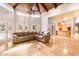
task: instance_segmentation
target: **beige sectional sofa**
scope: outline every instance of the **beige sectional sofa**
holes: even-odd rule
[[[46,42],[45,43],[49,41],[50,39],[50,33],[45,33],[44,35],[44,32],[16,32],[18,33],[14,33],[13,36],[13,43],[17,43],[24,42],[30,40],[37,40],[42,42]]]

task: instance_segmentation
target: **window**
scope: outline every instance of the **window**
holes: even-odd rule
[[[25,26],[25,30],[27,30],[27,26]]]
[[[1,24],[0,27],[0,31],[5,31],[5,24]]]
[[[18,25],[18,29],[21,30],[22,30],[22,25]]]

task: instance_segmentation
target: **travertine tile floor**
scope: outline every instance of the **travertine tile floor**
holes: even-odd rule
[[[76,36],[71,37],[67,37],[59,35],[55,36],[51,36],[51,41],[50,39],[49,43],[45,43],[47,44],[36,41],[29,41],[25,42],[15,45],[14,46],[14,47],[9,49],[6,51],[5,51],[0,55],[11,56],[71,56],[69,55],[74,56],[78,56],[79,54],[79,39],[77,38],[78,39],[74,38]]]

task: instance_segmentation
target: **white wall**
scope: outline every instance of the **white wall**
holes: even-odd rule
[[[5,7],[0,6],[0,24],[5,24],[6,29],[4,30],[10,33],[14,32],[13,31],[13,29],[10,30],[10,28],[14,28],[12,26],[14,25],[13,21],[14,23],[14,13],[11,12],[4,8]]]
[[[79,17],[76,17],[75,19],[76,21],[74,22],[79,23]]]
[[[45,12],[41,14],[41,30],[45,32],[49,31],[48,30],[48,16],[47,12]]]
[[[16,23],[16,30],[15,28],[16,32],[17,32],[25,30],[23,29],[24,23],[24,16],[16,14],[16,21],[15,19]],[[22,29],[19,29],[20,26],[22,26]]]
[[[48,24],[54,24],[54,21],[56,21],[52,18],[48,18]]]
[[[53,34],[56,34],[55,25],[56,27],[56,20],[55,20],[52,18],[48,18],[48,30],[51,34],[55,35]],[[52,27],[53,27],[53,28],[52,29]]]

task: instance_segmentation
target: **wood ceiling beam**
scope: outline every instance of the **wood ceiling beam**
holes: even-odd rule
[[[41,14],[39,4],[37,2],[36,5],[40,14]]]
[[[29,5],[30,11],[32,11],[33,5],[35,4],[31,3]]]
[[[31,9],[30,7],[30,3],[28,3],[28,9],[29,9],[27,13],[29,13]]]
[[[34,4],[32,3],[28,3],[29,11],[27,12],[31,14],[32,10]]]
[[[57,4],[55,3],[53,3],[54,7],[57,8]]]
[[[29,10],[31,11],[32,10],[31,3],[29,5]]]
[[[15,9],[16,9],[16,8],[19,4],[20,3],[15,3],[17,4],[12,7]]]
[[[41,4],[48,13],[48,10],[46,6],[42,3]]]
[[[31,4],[31,11],[33,7],[33,4]]]
[[[56,8],[60,5],[64,3],[53,3],[54,7]]]
[[[28,13],[30,13],[31,9],[31,5],[32,4],[28,3],[29,10]]]

